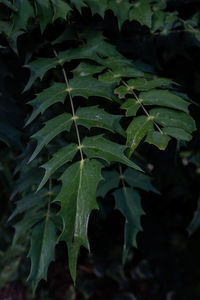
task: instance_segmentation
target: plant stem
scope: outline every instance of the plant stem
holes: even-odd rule
[[[78,148],[80,152],[81,159],[82,161],[84,160],[83,155],[82,146],[80,138],[79,130],[78,129],[78,125],[76,120],[77,118],[75,114],[75,111],[72,97],[71,92],[70,86],[69,83],[66,72],[63,66],[61,65],[63,64],[60,64],[61,66],[64,78],[67,88],[67,89],[69,96],[71,107],[73,118],[72,118],[74,122],[76,132],[78,143]],[[57,53],[54,48],[53,50],[56,57],[57,57]]]

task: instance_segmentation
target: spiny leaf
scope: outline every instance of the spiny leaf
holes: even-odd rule
[[[71,10],[71,8],[67,3],[62,0],[51,0],[51,1],[53,5],[54,14],[53,17],[53,23],[56,19],[61,18],[66,19],[67,14],[68,15]]]
[[[15,245],[21,236],[25,233],[29,233],[30,229],[36,224],[44,218],[46,211],[42,211],[35,213],[31,215],[26,216],[21,220],[14,225],[15,231],[14,237],[12,243],[13,247]]]
[[[114,93],[117,94],[120,99],[124,98],[127,94],[132,94],[132,91],[127,87],[123,85],[124,86],[120,86],[114,90]]]
[[[139,96],[140,100],[146,105],[153,105],[164,106],[184,111],[184,112],[188,113],[188,107],[190,103],[184,100],[180,97],[166,90],[150,90],[152,91],[144,92],[140,93]]]
[[[41,93],[37,94],[37,97],[33,100],[27,103],[29,104],[33,107],[33,111],[31,115],[28,120],[27,119],[26,125],[30,124],[39,114],[44,112],[47,108],[56,103],[59,102],[63,103],[65,100],[67,94],[66,85],[65,83],[54,83],[52,86],[42,91]]]
[[[31,241],[31,247],[28,255],[31,259],[31,270],[28,278],[32,283],[34,293],[36,289],[40,280],[42,279],[47,280],[47,273],[49,264],[54,260],[54,250],[56,243],[56,229],[54,224],[51,219],[50,213],[47,215],[45,220],[35,226],[32,232]]]
[[[130,186],[134,188],[138,188],[143,190],[149,192],[151,191],[155,193],[160,194],[158,190],[152,185],[152,177],[146,175],[131,168],[127,168],[124,173],[124,179]]]
[[[67,113],[64,113],[46,122],[44,127],[33,135],[32,138],[35,138],[37,141],[37,146],[30,159],[29,160],[30,163],[37,155],[42,149],[45,145],[46,145],[56,136],[60,133],[64,131],[69,131],[71,127],[72,123],[72,118],[71,114]]]
[[[131,5],[128,1],[124,0],[112,0],[108,2],[108,8],[112,10],[115,16],[117,17],[119,29],[121,30],[122,26],[125,21],[129,19],[129,10],[131,6]]]
[[[120,122],[121,116],[117,115],[112,115],[106,112],[102,109],[98,108],[98,106],[91,106],[87,107],[79,108],[76,112],[76,116],[78,117],[77,121],[78,125],[86,126],[89,130],[92,127],[96,127],[103,128],[107,129],[113,132],[117,132],[122,135],[124,136],[124,132],[119,122]]]
[[[93,16],[95,14],[99,14],[103,19],[104,17],[104,15],[107,8],[107,0],[100,0],[102,1],[96,0],[85,0],[85,3],[87,3],[92,12]]]
[[[141,205],[141,198],[138,192],[130,188],[124,187],[123,189],[119,189],[117,190],[113,193],[115,198],[115,208],[121,211],[122,213],[126,219],[125,228],[125,238],[123,252],[123,263],[125,263],[131,246],[137,247],[137,243],[136,239],[138,232],[143,230],[141,224],[140,220],[142,215],[146,214],[145,213]]]
[[[66,241],[68,247],[69,265],[71,276],[75,282],[76,276],[76,268],[78,253],[81,246],[83,246],[89,249],[89,244],[87,236],[87,231],[89,216],[92,210],[98,208],[96,200],[96,192],[98,184],[101,179],[101,171],[102,165],[98,161],[94,160],[83,160],[71,165],[63,174],[60,178],[62,182],[62,187],[60,192],[54,201],[60,201],[61,205],[60,215],[62,216],[63,220],[63,231],[61,235],[61,239]]]
[[[84,2],[83,0],[70,0],[71,3],[77,8],[80,13],[81,13],[82,6],[83,7],[87,7],[87,6]]]
[[[151,17],[152,19],[152,13],[150,4],[145,0],[141,0],[134,3],[133,6],[130,11],[129,16],[129,20],[132,21],[138,21],[141,25],[145,25],[151,28],[151,21],[152,23]]]
[[[37,13],[38,18],[40,23],[41,31],[43,33],[46,27],[49,23],[51,23],[53,15],[53,10],[52,12],[51,6],[49,0],[34,0],[36,1]]]
[[[74,76],[74,77],[78,76],[82,77],[90,75],[92,75],[102,72],[105,68],[105,66],[101,66],[93,64],[86,62],[82,62],[72,71]]]
[[[29,194],[16,202],[16,207],[12,214],[10,216],[8,220],[9,221],[15,217],[15,216],[24,212],[28,210],[33,208],[33,207],[37,206],[41,209],[40,202],[44,205],[46,204],[46,202],[41,200],[47,195],[47,190],[45,189],[43,190],[42,190],[38,193],[33,193]]]
[[[167,134],[163,133],[162,133],[159,131],[150,130],[149,132],[148,130],[147,136],[145,140],[147,142],[150,144],[152,144],[159,148],[161,150],[165,150],[170,140],[170,138]]]
[[[165,127],[174,127],[183,129],[188,132],[192,132],[196,129],[195,122],[190,115],[186,114],[186,113],[173,110],[166,108],[154,108],[149,112],[152,117],[154,117],[155,121]]]
[[[153,126],[153,122],[152,118],[145,116],[141,116],[134,118],[130,124],[129,125],[126,131],[127,133],[127,144],[130,148],[129,156],[131,156],[131,155],[137,147],[138,145],[148,132],[148,131],[152,130]]]
[[[39,186],[37,191],[39,191],[44,185],[52,174],[60,167],[73,159],[78,150],[77,145],[72,143],[71,144],[61,148],[53,156],[53,158],[46,163],[41,166],[41,167],[45,169],[45,174]]]
[[[127,81],[128,86],[132,88],[133,89],[140,91],[147,91],[157,87],[167,86],[172,83],[174,82],[171,80],[170,79],[157,77],[157,78],[150,79],[148,80],[144,78],[139,78],[131,79]]]
[[[120,162],[129,166],[133,168],[141,171],[141,168],[134,163],[125,156],[124,152],[127,147],[123,145],[115,143],[106,139],[104,139],[102,135],[98,135],[100,136],[88,137],[84,138],[82,145],[83,145],[83,151],[89,158],[93,158],[94,157],[103,159],[107,162],[109,163],[113,161],[114,162]]]
[[[87,77],[76,77],[72,79],[69,81],[70,91],[73,97],[74,96],[81,96],[87,98],[90,96],[94,96],[106,98],[110,100],[114,99],[113,98],[113,90],[115,86],[115,83],[111,82],[111,83],[102,82],[90,76],[85,76]]]
[[[164,129],[163,127],[163,132],[166,134],[175,138],[178,140],[182,140],[189,141],[192,139],[192,136],[187,132],[183,129],[179,128],[171,127],[165,127]]]
[[[118,187],[120,180],[120,174],[114,170],[112,171],[103,171],[102,174],[103,179],[100,183],[97,192],[97,197],[101,197],[104,198],[109,191],[117,187]]]
[[[122,109],[126,109],[126,114],[127,118],[129,116],[134,116],[138,113],[137,112],[141,105],[136,99],[130,98],[131,99],[127,99],[121,107]]]
[[[17,13],[15,14],[13,14],[13,24],[12,33],[16,33],[15,32],[20,30],[21,29],[26,29],[28,20],[35,15],[34,12],[33,6],[31,4],[29,0],[15,0],[14,3],[14,5],[17,9]]]

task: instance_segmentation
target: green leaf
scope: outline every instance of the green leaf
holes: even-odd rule
[[[39,191],[44,185],[52,174],[59,168],[65,164],[73,159],[78,150],[78,148],[76,144],[71,143],[71,144],[61,148],[53,155],[53,158],[46,163],[41,166],[41,167],[45,169],[45,174],[39,186],[37,191]]]
[[[175,138],[178,140],[182,140],[189,141],[193,138],[192,137],[189,133],[184,130],[180,128],[170,127],[166,127],[161,130],[166,134]]]
[[[158,190],[152,185],[152,178],[142,173],[130,168],[127,168],[124,173],[124,179],[130,186],[134,188],[138,188],[143,190],[147,192],[151,192],[150,191],[155,193],[160,194]]]
[[[179,128],[183,129],[188,132],[192,132],[196,129],[195,122],[190,115],[186,114],[186,113],[173,110],[166,108],[154,108],[149,112],[152,117],[154,117],[154,120],[160,124],[165,127],[172,127]]]
[[[110,0],[108,4],[108,8],[112,10],[115,16],[117,17],[119,29],[121,30],[122,26],[125,21],[129,19],[129,10],[131,6],[131,5],[128,1],[124,0]]]
[[[150,130],[148,133],[146,139],[144,140],[150,144],[152,144],[159,148],[161,150],[165,150],[170,140],[170,137],[167,135],[158,131]]]
[[[95,14],[99,14],[103,19],[104,17],[104,15],[107,8],[107,0],[100,0],[102,1],[96,0],[86,0],[83,2],[87,3],[88,6],[91,10],[93,15]]]
[[[138,21],[141,25],[145,25],[151,28],[152,18],[152,13],[150,4],[145,0],[141,0],[134,3],[133,6],[130,11],[129,16],[129,20],[132,21]]]
[[[139,93],[139,97],[142,103],[143,103],[146,105],[153,105],[164,106],[184,111],[184,112],[188,113],[188,107],[190,103],[184,100],[180,97],[166,90],[151,90],[151,91]]]
[[[145,214],[141,204],[141,198],[138,192],[130,188],[126,188],[116,190],[113,194],[114,194],[115,200],[115,208],[121,211],[121,212],[124,216],[126,220],[125,227],[125,238],[123,252],[123,264],[125,263],[131,246],[137,247],[137,243],[136,239],[138,232],[143,230],[141,224],[141,216]]]
[[[84,2],[83,0],[71,0],[70,2],[77,8],[80,13],[81,13],[82,6],[83,7],[87,7],[87,6]]]
[[[138,113],[137,112],[141,105],[136,99],[130,98],[131,99],[127,99],[121,107],[122,109],[126,109],[126,114],[127,118],[129,116],[134,116]]]
[[[127,144],[130,148],[129,156],[131,156],[131,155],[137,147],[143,138],[147,135],[148,131],[152,130],[153,126],[153,121],[150,117],[144,116],[141,116],[134,118],[130,124],[129,125],[126,131],[127,133]]]
[[[98,80],[90,76],[85,76],[87,77],[76,77],[72,79],[69,81],[70,91],[73,97],[75,96],[79,96],[87,98],[91,96],[102,97],[111,100],[115,97],[113,97],[113,92],[115,85],[116,84],[112,82],[110,83],[98,81]]]
[[[115,89],[114,91],[115,95],[116,93],[120,99],[124,98],[127,94],[132,94],[132,93],[131,89],[127,89],[129,88],[127,87],[123,85],[124,86],[121,86]]]
[[[33,100],[27,103],[29,104],[33,107],[33,111],[26,123],[26,126],[32,122],[39,114],[44,112],[47,108],[54,104],[58,102],[64,103],[66,97],[68,93],[66,89],[66,84],[64,83],[54,83],[52,86],[42,91],[41,93],[37,94],[37,97]]]
[[[94,160],[83,160],[71,165],[63,174],[60,178],[62,182],[62,187],[60,192],[54,201],[60,201],[61,205],[60,215],[62,216],[63,220],[63,231],[61,235],[61,240],[65,240],[68,246],[69,266],[72,278],[75,282],[76,276],[76,268],[78,253],[81,246],[83,246],[89,249],[89,244],[87,236],[87,232],[89,216],[92,210],[98,208],[96,200],[96,192],[98,184],[101,179],[101,171],[102,165],[98,161]]]
[[[13,14],[13,24],[12,33],[13,33],[20,30],[21,29],[26,29],[28,21],[32,16],[32,18],[35,16],[33,7],[30,2],[29,0],[16,0],[14,1],[14,5],[17,9],[19,11],[15,14]]]
[[[92,75],[102,72],[105,68],[105,66],[101,66],[93,64],[86,62],[82,62],[72,71],[75,78],[76,76],[80,77],[84,77],[85,76]]]
[[[53,13],[49,0],[34,0],[36,1],[37,13],[38,18],[40,23],[41,31],[43,33],[46,27],[49,23],[51,23],[53,17]]]
[[[98,76],[98,80],[105,82],[114,82],[119,83],[121,80],[121,78],[119,74],[116,75],[112,72],[106,72]]]
[[[109,191],[117,187],[118,187],[120,180],[120,174],[114,170],[112,171],[103,171],[102,174],[104,180],[101,181],[98,188],[97,193],[97,197],[101,197],[104,198]]]
[[[60,133],[64,131],[69,131],[71,127],[72,123],[72,115],[68,113],[64,113],[46,122],[44,127],[33,135],[32,138],[35,138],[37,141],[37,146],[31,157],[28,162],[30,162],[35,158],[42,149],[45,146],[56,136]]]
[[[19,12],[18,11],[17,7],[8,0],[0,0],[0,4],[1,3],[5,5],[9,8],[15,12]]]
[[[28,234],[31,228],[36,224],[41,221],[41,220],[45,215],[46,212],[45,211],[41,211],[31,215],[28,215],[28,217],[25,217],[14,225],[15,231],[14,237],[12,243],[13,246],[16,245],[16,244],[20,237],[21,237],[25,234],[24,233]]]
[[[152,18],[152,23],[151,32],[153,33],[160,29],[162,29],[164,27],[166,14],[165,12],[159,10],[159,11],[154,12]]]
[[[42,279],[47,280],[47,273],[49,264],[54,260],[54,250],[56,243],[56,229],[54,223],[53,223],[49,214],[47,214],[46,219],[40,223],[35,226],[32,232],[31,241],[31,247],[28,255],[31,259],[31,270],[28,278],[32,283],[34,293],[36,289],[40,280]]]
[[[16,207],[14,211],[10,216],[8,220],[9,221],[15,217],[17,215],[25,212],[26,211],[31,209],[36,206],[37,208],[37,205],[40,209],[42,207],[38,205],[41,203],[44,205],[47,203],[44,201],[42,201],[43,199],[47,194],[47,190],[42,190],[38,193],[33,193],[29,194],[16,202]]]
[[[124,152],[127,147],[123,145],[115,143],[109,140],[105,139],[104,139],[102,135],[98,135],[100,136],[88,137],[84,138],[82,145],[83,145],[83,152],[90,158],[100,158],[104,160],[109,163],[113,161],[114,162],[119,162],[124,164],[133,168],[141,171],[141,168],[134,163],[125,156]]]
[[[71,8],[67,3],[62,0],[51,0],[51,1],[53,5],[54,14],[53,17],[53,23],[56,19],[61,18],[63,18],[65,21],[66,17],[72,9]]]
[[[117,132],[122,135],[124,136],[125,133],[121,127],[120,123],[119,123],[122,116],[118,115],[112,115],[106,112],[102,109],[98,108],[98,106],[88,106],[86,107],[78,108],[76,112],[76,117],[78,117],[77,122],[78,125],[86,126],[89,130],[91,127],[95,127],[104,128],[111,131],[112,132]]]
[[[147,91],[157,87],[167,86],[172,83],[173,83],[173,81],[169,79],[165,78],[159,78],[159,77],[157,78],[148,80],[144,78],[140,78],[132,79],[127,82],[128,86],[135,90],[142,91]]]

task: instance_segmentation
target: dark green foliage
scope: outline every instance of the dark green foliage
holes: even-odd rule
[[[67,245],[69,270],[74,282],[76,281],[76,266],[81,245],[90,250],[88,235],[88,226],[91,212],[98,209],[103,210],[101,202],[96,198],[112,197],[115,201],[115,208],[121,212],[125,218],[124,241],[122,260],[124,265],[129,257],[131,246],[137,247],[137,236],[143,229],[141,221],[146,212],[142,204],[143,193],[153,193],[160,196],[159,190],[152,184],[151,174],[146,174],[150,168],[146,161],[151,160],[144,149],[148,149],[153,156],[169,148],[176,142],[177,150],[191,141],[196,128],[196,123],[190,109],[191,100],[181,92],[182,88],[174,79],[169,79],[153,57],[146,63],[145,51],[140,55],[127,44],[133,34],[132,46],[137,41],[136,45],[146,39],[153,40],[157,35],[166,37],[180,31],[186,32],[193,40],[194,45],[199,43],[198,15],[194,15],[189,19],[183,20],[176,11],[169,11],[167,1],[149,0],[125,1],[105,0],[101,1],[91,0],[17,0],[13,1],[1,0],[0,5],[4,12],[0,16],[0,40],[2,57],[6,56],[6,51],[18,61],[20,72],[19,90],[15,93],[21,100],[19,106],[21,122],[10,117],[0,122],[0,140],[14,158],[18,157],[15,167],[10,169],[16,177],[11,198],[15,200],[16,206],[7,221],[16,229],[8,257],[15,257],[12,252],[25,236],[27,248],[21,247],[19,256],[13,269],[17,269],[24,253],[29,247],[28,256],[31,261],[29,279],[35,292],[41,279],[47,279],[48,266],[55,258],[54,253],[56,245],[61,241],[65,241]],[[8,97],[11,111],[15,110],[14,101],[10,99],[2,76],[1,91],[1,98]],[[192,233],[199,227],[199,209],[188,229]],[[109,14],[113,17],[115,29],[106,27]],[[89,24],[87,18],[93,23]]]

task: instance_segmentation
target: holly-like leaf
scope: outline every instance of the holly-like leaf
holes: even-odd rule
[[[153,121],[151,117],[145,116],[141,116],[134,118],[130,124],[129,125],[126,131],[127,133],[127,144],[130,148],[129,156],[131,156],[131,155],[137,147],[143,138],[147,135],[148,131],[152,130],[153,126]]]
[[[116,190],[113,194],[114,194],[115,200],[115,208],[121,211],[124,216],[126,220],[125,225],[125,232],[124,234],[125,238],[123,252],[123,263],[125,263],[130,249],[132,246],[137,247],[137,243],[136,239],[138,232],[143,230],[141,224],[141,216],[145,214],[141,204],[141,198],[138,192],[133,189],[125,187],[124,188]]]
[[[27,119],[26,125],[30,124],[39,114],[44,112],[47,108],[56,103],[59,102],[63,103],[64,102],[67,95],[66,84],[64,83],[54,83],[52,86],[42,91],[41,93],[37,94],[37,97],[33,100],[27,103],[29,104],[33,107],[33,111],[31,115],[28,120]]]
[[[134,116],[138,113],[137,112],[141,105],[136,99],[130,98],[131,99],[127,99],[121,107],[122,109],[126,109],[126,114],[127,118],[129,116]]]
[[[134,3],[133,6],[130,11],[129,16],[129,20],[132,21],[138,21],[141,25],[145,25],[151,28],[152,18],[152,12],[150,4],[145,0],[141,0]]]
[[[70,2],[77,8],[80,13],[81,13],[82,6],[83,7],[87,7],[87,6],[84,2],[83,0],[71,0]]]
[[[195,122],[190,115],[187,114],[183,112],[181,112],[166,108],[154,108],[149,112],[152,117],[154,117],[154,120],[160,124],[165,127],[172,127],[179,128],[183,129],[188,132],[192,132],[196,129]]]
[[[67,3],[62,0],[51,0],[51,1],[53,5],[54,14],[53,17],[53,23],[56,19],[61,18],[66,19],[67,14],[68,15],[71,10],[71,8]]]
[[[102,72],[105,68],[105,66],[101,66],[93,64],[86,62],[82,62],[72,71],[75,78],[76,76],[81,77],[82,77],[96,74]]]
[[[39,208],[38,209],[42,207],[38,204],[42,203],[43,207],[46,203],[45,201],[42,201],[43,199],[47,194],[47,190],[46,189],[42,190],[38,193],[31,193],[16,202],[16,207],[14,211],[10,216],[8,220],[9,221],[15,217],[15,216],[31,209],[35,207]]]
[[[91,96],[94,96],[106,98],[110,100],[114,99],[113,98],[113,92],[115,85],[116,84],[112,82],[110,83],[100,81],[90,76],[85,76],[87,77],[76,77],[72,79],[69,81],[70,91],[73,97],[74,96],[79,96],[87,98]]]
[[[139,78],[131,79],[127,81],[128,86],[132,88],[133,89],[140,91],[147,91],[153,89],[157,87],[164,87],[169,85],[170,84],[174,82],[171,80],[170,79],[157,77],[157,78],[146,80],[148,79],[143,78]]]
[[[53,16],[53,12],[49,0],[35,0],[36,2],[37,14],[40,24],[41,32],[43,33],[46,27],[49,23],[51,23]]]
[[[130,90],[128,87],[127,87],[123,85],[124,86],[120,86],[114,90],[114,93],[117,94],[120,99],[124,98],[127,94],[132,94],[131,88]]]
[[[104,198],[109,191],[117,187],[118,187],[120,180],[120,174],[114,170],[112,171],[103,171],[102,174],[103,179],[100,183],[97,192],[97,197],[101,197]]]
[[[98,135],[100,136],[88,137],[84,138],[82,145],[83,147],[83,152],[90,158],[100,158],[104,160],[109,163],[113,161],[114,162],[119,162],[124,164],[133,168],[141,171],[141,168],[134,163],[125,156],[124,152],[127,147],[123,145],[115,143],[109,140],[105,139],[104,139],[102,135]]]
[[[14,7],[18,8],[17,9],[17,11],[14,15],[13,13],[13,23],[12,34],[20,30],[21,29],[26,29],[28,21],[31,17],[34,17],[34,10],[29,0],[15,0],[14,3]]]
[[[125,21],[129,19],[129,10],[131,6],[131,4],[126,0],[112,0],[108,2],[108,8],[112,10],[115,16],[117,17],[119,29],[121,30],[122,26]]]
[[[54,154],[52,159],[51,159],[46,163],[41,166],[41,167],[45,169],[45,174],[39,186],[37,191],[39,191],[44,185],[52,174],[59,168],[65,164],[73,159],[78,150],[78,148],[76,144],[71,143],[71,144],[61,148]]]
[[[95,160],[90,160],[83,160],[71,165],[61,176],[62,186],[61,190],[55,200],[61,202],[61,207],[60,214],[63,219],[63,230],[61,236],[61,240],[65,240],[68,246],[69,266],[72,278],[75,282],[76,276],[76,268],[78,253],[81,246],[83,246],[89,249],[89,244],[87,236],[87,232],[89,216],[92,210],[98,208],[96,200],[96,193],[97,187],[101,178],[101,170],[102,166],[101,163]]]
[[[139,96],[140,99],[143,104],[148,105],[154,105],[167,107],[176,109],[181,110],[187,113],[189,112],[188,109],[188,107],[190,103],[186,101],[180,97],[166,90],[150,90],[152,91],[144,92],[140,93]]]
[[[192,139],[192,136],[187,132],[183,129],[182,128],[168,127],[164,127],[162,131],[166,134],[175,138],[178,140],[182,140],[189,141]]]
[[[56,243],[57,236],[56,235],[56,228],[51,218],[50,211],[46,216],[45,220],[36,225],[33,229],[31,239],[31,247],[28,255],[31,259],[31,270],[28,278],[32,283],[34,293],[40,280],[42,279],[47,280],[47,273],[49,264],[54,260],[54,250]]]
[[[143,190],[147,192],[149,192],[151,191],[155,193],[160,194],[158,190],[152,185],[152,179],[151,177],[146,175],[131,168],[127,168],[124,173],[124,179],[130,186],[134,188],[138,188]]]
[[[69,131],[71,127],[72,123],[72,115],[68,113],[64,113],[46,122],[44,127],[33,135],[32,138],[36,139],[37,141],[37,146],[30,159],[29,160],[30,163],[37,155],[42,149],[45,145],[46,145],[56,136],[60,133],[64,131]]]
[[[159,148],[161,150],[165,150],[170,140],[170,137],[162,131],[163,132],[151,130],[149,132],[148,130],[147,136],[145,140],[147,142],[150,144],[152,144]]]
[[[103,19],[104,17],[104,15],[107,8],[107,0],[100,0],[102,1],[96,0],[86,0],[83,2],[87,3],[92,12],[93,16],[95,14],[99,14]]]
[[[112,132],[117,132],[122,135],[124,136],[124,132],[119,122],[120,122],[121,116],[117,115],[113,115],[106,112],[102,109],[98,108],[98,106],[91,106],[87,107],[78,108],[75,115],[78,117],[77,122],[78,125],[86,126],[89,130],[91,127],[95,127],[104,128]]]

